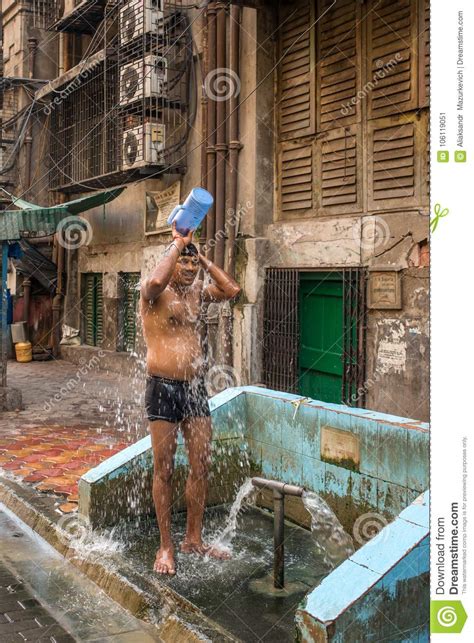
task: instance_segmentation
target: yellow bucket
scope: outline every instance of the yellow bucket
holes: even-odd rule
[[[32,346],[30,342],[20,342],[15,344],[15,348],[16,358],[18,362],[28,362],[32,361]]]

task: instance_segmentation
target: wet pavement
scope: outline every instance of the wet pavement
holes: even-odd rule
[[[0,642],[5,643],[32,641],[40,643],[68,643],[73,641],[103,643],[150,643],[161,640],[153,629],[135,618],[113,601],[92,582],[85,577],[33,532],[0,508]]]
[[[86,364],[79,366],[60,360],[46,362],[18,363],[10,360],[7,371],[9,385],[22,390],[24,409],[2,414],[0,418],[0,473],[32,487],[40,493],[50,494],[58,500],[58,507],[64,514],[76,511],[78,498],[77,485],[79,479],[85,472],[146,434],[147,430],[141,402],[143,391],[140,380],[92,369]]]
[[[323,560],[323,554],[318,550],[310,532],[289,522],[285,522],[285,589],[275,591],[273,587],[273,515],[250,506],[240,514],[235,538],[232,543],[232,559],[223,561],[179,553],[179,544],[183,538],[185,527],[185,514],[174,515],[172,529],[176,550],[177,575],[171,578],[163,577],[162,581],[202,610],[209,617],[244,642],[290,642],[295,640],[294,617],[296,609],[306,594],[322,581],[329,571]],[[151,571],[160,537],[154,520],[136,525],[129,524],[124,532],[115,531],[114,537],[122,543],[121,555],[142,575],[150,578],[156,575]],[[204,538],[210,543],[226,524],[229,507],[206,509]]]

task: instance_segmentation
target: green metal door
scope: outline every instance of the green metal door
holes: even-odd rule
[[[299,394],[330,403],[340,403],[342,395],[344,336],[344,285],[342,272],[314,272],[312,273],[300,273],[299,306],[300,339],[299,356]]]

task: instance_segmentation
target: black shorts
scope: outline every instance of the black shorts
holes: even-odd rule
[[[148,375],[147,379],[145,397],[145,404],[148,421],[165,420],[169,422],[178,423],[189,417],[210,417],[210,412],[208,401],[208,395],[203,377],[198,377],[190,381],[175,380],[159,376]]]

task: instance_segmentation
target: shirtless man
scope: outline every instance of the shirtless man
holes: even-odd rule
[[[203,514],[206,500],[208,471],[210,458],[211,424],[207,393],[204,381],[204,360],[201,347],[199,321],[201,301],[214,302],[232,299],[240,292],[240,287],[228,274],[201,255],[192,243],[192,230],[185,237],[178,233],[173,225],[173,240],[153,273],[141,285],[141,312],[147,349],[147,383],[145,401],[150,428],[154,461],[153,494],[160,534],[160,547],[157,553],[154,568],[157,573],[175,575],[174,549],[170,531],[172,495],[172,480],[178,428],[182,431],[187,449],[190,468],[186,485],[187,527],[181,551],[227,559],[228,553],[203,543],[201,534]],[[201,265],[213,279],[206,287],[196,278]]]

